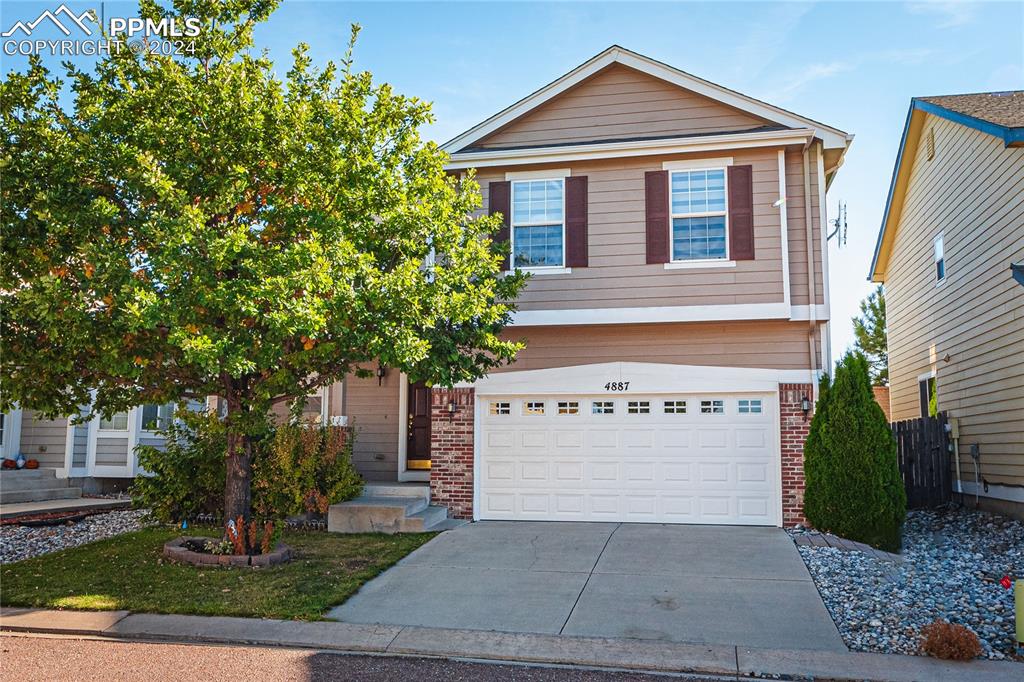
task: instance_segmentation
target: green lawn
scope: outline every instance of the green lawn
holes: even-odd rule
[[[99,610],[125,609],[140,612],[253,617],[313,620],[321,619],[327,609],[346,600],[365,583],[433,537],[433,533],[392,535],[338,535],[321,532],[286,532],[282,539],[294,549],[297,556],[287,564],[263,569],[189,566],[169,563],[161,557],[163,543],[182,534],[179,529],[155,527],[3,566],[0,570],[0,605]],[[216,529],[192,529],[196,535],[217,535]]]

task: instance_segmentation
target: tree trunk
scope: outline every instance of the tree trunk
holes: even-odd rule
[[[250,519],[251,509],[251,445],[248,436],[229,430],[227,438],[227,448],[225,494],[225,523],[230,519],[237,519],[240,515],[246,523]]]

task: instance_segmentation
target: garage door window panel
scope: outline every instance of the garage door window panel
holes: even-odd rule
[[[579,414],[579,401],[559,401],[557,411],[558,415],[575,415]]]
[[[627,414],[650,414],[650,401],[628,401],[627,406]]]
[[[511,404],[508,402],[492,402],[489,403],[489,412],[490,416],[511,415]]]
[[[700,404],[700,412],[703,414],[725,414],[724,401],[722,400],[702,400]]]
[[[523,407],[523,414],[527,416],[540,416],[545,414],[545,403],[542,401],[525,401]]]
[[[739,414],[762,414],[762,401],[759,399],[742,399],[738,401],[738,410]]]
[[[674,400],[672,401],[664,401],[663,408],[665,414],[687,414],[687,402],[684,400]]]
[[[597,415],[607,415],[614,414],[614,401],[592,401],[592,414]]]

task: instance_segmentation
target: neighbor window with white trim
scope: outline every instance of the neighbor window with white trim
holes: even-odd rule
[[[936,283],[940,283],[945,279],[946,271],[944,260],[944,244],[943,235],[939,234],[934,240],[933,244],[934,250],[934,258],[936,279]]]
[[[128,412],[120,412],[112,415],[109,419],[101,417],[99,423],[99,430],[118,431],[127,431],[128,427]]]
[[[515,268],[527,268],[564,267],[564,178],[552,179],[512,181],[512,209],[511,225],[512,263]]]
[[[738,413],[743,414],[758,414],[762,413],[762,401],[759,399],[740,399],[738,402]]]
[[[671,196],[671,261],[726,260],[728,256],[726,233],[726,221],[727,209],[725,168],[712,168],[709,169],[674,171],[670,174]]]
[[[158,431],[166,429],[170,424],[173,418],[175,407],[174,403],[162,404],[164,405],[148,404],[142,406],[142,430],[147,431]]]

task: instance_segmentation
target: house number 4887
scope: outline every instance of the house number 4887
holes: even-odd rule
[[[627,382],[609,382],[604,385],[605,390],[615,392],[628,391],[630,382],[626,381]]]

